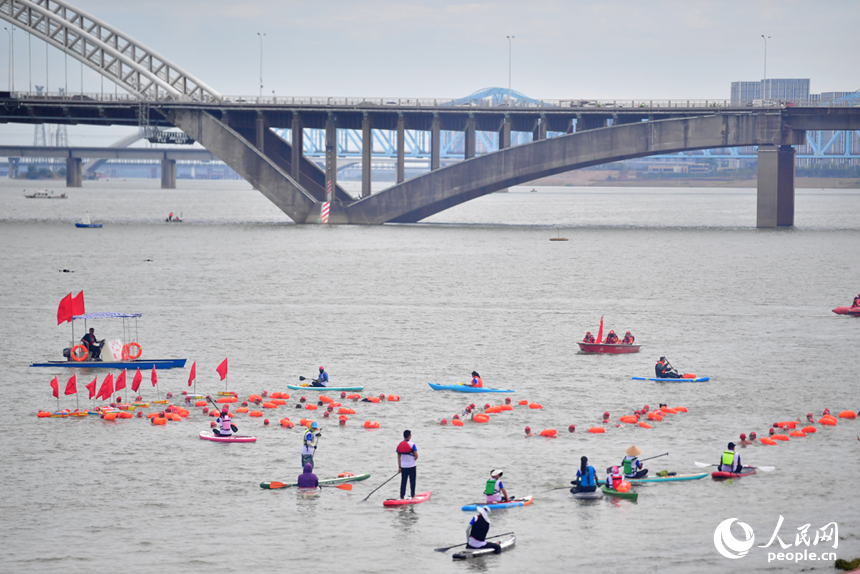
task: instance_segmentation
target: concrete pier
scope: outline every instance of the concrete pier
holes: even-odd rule
[[[161,161],[161,189],[176,189],[176,161],[172,159],[164,158]]]
[[[437,113],[434,113],[431,128],[431,151],[430,166],[431,172],[440,168],[440,155],[441,143],[440,139],[441,133],[441,126],[440,119]]]
[[[81,158],[69,157],[66,160],[66,187],[82,187],[82,162]]]
[[[475,135],[476,127],[474,116],[470,114],[466,122],[464,134],[464,145],[465,149],[464,154],[464,159],[469,159],[475,157],[476,145],[476,133]]]
[[[301,163],[303,159],[304,131],[303,124],[299,112],[294,112],[292,116],[291,125],[291,175],[294,180],[298,182],[300,178]]]
[[[498,133],[499,139],[499,149],[503,149],[511,147],[511,124],[509,116],[505,115],[504,120],[500,128]]]
[[[364,113],[362,119],[362,185],[361,198],[368,197],[372,194],[372,169],[371,165],[373,144],[372,137],[372,128],[369,114]]]
[[[404,116],[401,112],[398,116],[396,129],[397,133],[397,144],[396,173],[396,183],[402,183],[405,178],[405,121]]]
[[[337,170],[337,159],[336,155],[337,135],[337,131],[334,114],[329,113],[326,122],[325,131],[326,135],[325,150],[326,181],[325,202],[331,202],[334,198],[334,190],[336,186]]]
[[[757,187],[757,220],[756,227],[761,228],[774,228],[780,226],[794,226],[795,180],[795,149],[789,145],[761,145],[758,150]]]
[[[537,121],[534,128],[532,132],[533,141],[537,141],[541,140],[546,139],[546,117],[542,115]]]

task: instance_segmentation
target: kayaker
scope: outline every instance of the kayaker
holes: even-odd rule
[[[630,331],[627,331],[622,341],[622,344],[627,344],[631,345],[634,344],[635,338],[631,333]]]
[[[586,333],[582,341],[582,342],[587,343],[595,343],[595,339],[591,332],[589,331],[590,332],[586,332]]]
[[[606,344],[618,344],[619,340],[617,336],[614,331],[615,330],[610,330],[610,331],[605,341]]]
[[[305,463],[303,467],[304,472],[298,476],[297,483],[298,488],[315,488],[319,486],[318,477],[312,472],[313,466],[311,463]]]
[[[313,457],[317,446],[318,439],[322,435],[319,430],[319,426],[317,422],[312,422],[310,427],[306,427],[306,431],[303,433],[301,455],[302,466],[310,464],[312,469],[314,465]]]
[[[483,387],[483,383],[481,377],[476,371],[472,371],[471,375],[472,377],[471,382],[466,385],[472,387],[479,388]]]
[[[638,456],[642,454],[642,450],[635,446],[631,446],[627,450],[621,466],[625,477],[634,479],[643,478],[648,475],[648,470],[643,468],[641,461],[638,460]]]
[[[656,378],[681,378],[681,375],[672,367],[668,361],[665,356],[659,358],[659,360],[655,366],[655,370]]]
[[[493,469],[490,474],[491,478],[487,480],[485,488],[486,502],[491,503],[506,502],[509,500],[508,495],[500,479],[503,474],[503,471]]]
[[[403,433],[404,440],[399,443],[396,449],[398,460],[398,471],[401,475],[400,495],[400,499],[405,499],[406,485],[408,479],[411,493],[410,499],[415,497],[416,470],[418,454],[416,445],[411,440],[411,431],[406,429]]]
[[[478,508],[478,514],[472,518],[466,531],[468,537],[467,548],[475,549],[491,547],[497,555],[502,552],[501,546],[496,543],[486,541],[486,539],[490,525],[489,518],[490,509],[484,505]]]
[[[101,347],[94,333],[94,328],[90,328],[88,333],[81,338],[81,342],[86,346],[89,352],[89,360],[100,361],[100,357]]]
[[[233,435],[233,427],[231,419],[229,416],[229,411],[227,406],[222,408],[220,415],[216,420],[216,426],[213,430],[213,432],[216,436],[229,437]]]
[[[742,469],[740,455],[735,452],[735,445],[733,442],[729,442],[726,450],[721,457],[721,462],[718,469],[723,472],[740,473]]]
[[[596,492],[597,484],[598,479],[595,470],[592,465],[588,465],[588,460],[586,456],[582,456],[580,468],[577,471],[576,476],[576,480],[571,482],[576,486],[571,492]]]
[[[319,366],[319,374],[317,378],[312,380],[312,387],[326,387],[329,380],[329,376],[325,371],[324,366]]]
[[[611,467],[611,474],[607,475],[606,484],[607,488],[616,489],[619,484],[623,482],[624,478],[621,473],[621,471],[618,466]]]

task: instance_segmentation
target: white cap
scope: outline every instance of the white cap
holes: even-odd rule
[[[489,507],[485,506],[481,506],[477,508],[479,513],[489,524],[489,517],[490,511]]]
[[[503,474],[503,470],[499,469],[493,469],[490,474],[491,474],[492,477],[499,476],[500,478]]]

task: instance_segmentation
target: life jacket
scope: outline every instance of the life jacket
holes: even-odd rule
[[[487,481],[485,489],[485,495],[489,496],[497,493],[501,491],[497,487],[499,480],[492,478]]]
[[[586,470],[586,474],[581,477],[580,482],[580,486],[587,487],[596,486],[596,475],[595,471],[593,467],[589,465]]]
[[[625,336],[622,342],[625,344],[633,344],[635,337],[631,335],[625,335]]]
[[[403,440],[397,445],[396,452],[400,454],[412,454],[412,448],[407,440]]]
[[[589,334],[585,336],[583,342],[589,343],[593,343],[596,341],[595,340],[594,336]]]
[[[485,541],[490,525],[480,514],[477,517],[477,518],[471,528],[470,536],[476,540],[481,541]]]
[[[220,419],[220,431],[222,435],[227,434],[232,434],[232,424],[231,419],[227,416],[222,416],[218,418]]]
[[[302,447],[306,446],[310,449],[313,449],[314,446],[313,441],[313,432],[311,429],[307,429],[302,435]],[[310,435],[310,438],[307,436]]]
[[[638,470],[637,467],[638,459],[635,457],[631,458],[627,455],[622,462],[623,472],[626,476],[634,473]]]
[[[482,379],[479,377],[475,377],[472,379],[472,383],[473,387],[480,388],[483,386]]]
[[[606,340],[606,344],[612,344],[617,343],[618,339],[617,335],[613,334],[611,334],[607,336]]]
[[[607,476],[606,485],[609,488],[614,488],[624,480],[621,474],[612,474]]]
[[[726,466],[734,470],[734,465],[735,451],[727,450],[723,453],[721,461],[722,465]]]

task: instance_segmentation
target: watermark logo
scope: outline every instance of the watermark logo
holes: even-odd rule
[[[731,526],[738,518],[729,518],[718,525],[714,533],[714,543],[717,550],[722,556],[732,559],[738,559],[744,557],[752,547],[755,541],[753,529],[747,524],[743,522],[737,522],[738,526],[743,530],[745,540],[739,540],[735,538],[731,531]]]

